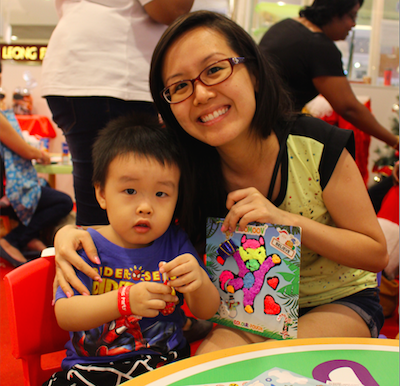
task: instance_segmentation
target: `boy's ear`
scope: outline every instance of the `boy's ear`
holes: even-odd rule
[[[95,186],[94,184],[96,198],[101,208],[105,210],[106,208],[106,202],[105,198],[104,189],[100,186],[101,185],[96,183]]]

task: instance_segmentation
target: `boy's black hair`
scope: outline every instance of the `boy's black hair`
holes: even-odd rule
[[[179,184],[178,202],[175,210],[174,219],[176,219],[189,214],[192,209],[190,201],[191,193],[191,187],[190,176],[187,170],[187,164],[185,152],[181,145],[175,133],[160,123],[157,117],[145,113],[141,114],[130,114],[111,120],[107,124],[100,132],[94,143],[92,151],[93,167],[93,175],[92,180],[93,184],[99,184],[102,188],[105,186],[111,162],[117,157],[132,154],[149,158],[153,158],[162,165],[176,165],[179,169],[181,173]],[[186,222],[183,217],[183,222]]]
[[[364,0],[315,0],[311,6],[308,6],[301,10],[300,9],[299,15],[305,18],[310,21],[317,26],[321,27],[329,23],[335,16],[340,18],[351,11],[358,3],[362,7]]]

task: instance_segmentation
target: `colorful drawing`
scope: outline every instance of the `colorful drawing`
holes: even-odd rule
[[[285,339],[297,337],[298,301],[298,294],[301,235],[300,228],[268,224],[249,224],[243,232],[238,229],[234,232],[227,235],[220,228],[224,219],[218,218],[208,218],[207,230],[213,230],[207,236],[207,268],[214,284],[218,288],[221,299],[221,304],[217,313],[211,320],[215,322],[277,339]],[[282,313],[285,317],[275,318]]]
[[[281,332],[279,333],[282,335],[283,339],[286,339],[290,335],[288,331],[289,331],[289,327],[292,326],[293,322],[292,319],[285,314],[279,314],[277,318],[278,322],[279,321],[283,318],[284,322],[283,328]]]

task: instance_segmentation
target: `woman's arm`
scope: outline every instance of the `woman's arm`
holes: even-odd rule
[[[327,100],[335,111],[346,120],[362,131],[386,143],[392,147],[399,148],[398,137],[381,125],[364,105],[357,100],[346,77],[330,77],[318,77],[313,79],[313,84],[317,89]]]
[[[168,25],[172,23],[175,19],[182,15],[187,13],[191,10],[194,0],[154,0],[143,6],[147,14],[155,21],[159,23]]]
[[[328,183],[322,194],[326,206],[337,227],[328,226],[307,218],[278,209],[254,188],[243,189],[228,194],[227,206],[230,211],[225,219],[224,227],[233,229],[238,222],[242,228],[250,222],[255,221],[298,226],[302,228],[302,242],[306,247],[331,260],[349,267],[375,272],[379,272],[387,265],[388,261],[385,238],[377,220],[376,215],[366,189],[355,162],[347,150],[344,150]]]
[[[39,163],[50,164],[50,157],[44,152],[32,146],[25,142],[23,138],[17,133],[9,122],[4,115],[0,113],[0,142],[13,151],[22,157],[26,159],[31,160],[35,159]]]
[[[344,150],[328,183],[322,194],[325,204],[337,228],[327,227],[308,219],[301,220],[308,220],[302,238],[306,246],[318,253],[340,264],[351,267],[376,272],[381,271],[388,264],[388,258],[385,239],[363,181],[356,164],[348,151]]]

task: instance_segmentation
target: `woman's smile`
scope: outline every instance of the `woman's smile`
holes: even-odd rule
[[[230,107],[227,106],[223,108],[220,108],[211,113],[208,113],[199,117],[199,121],[202,123],[214,123],[217,118],[226,114],[230,108]]]

